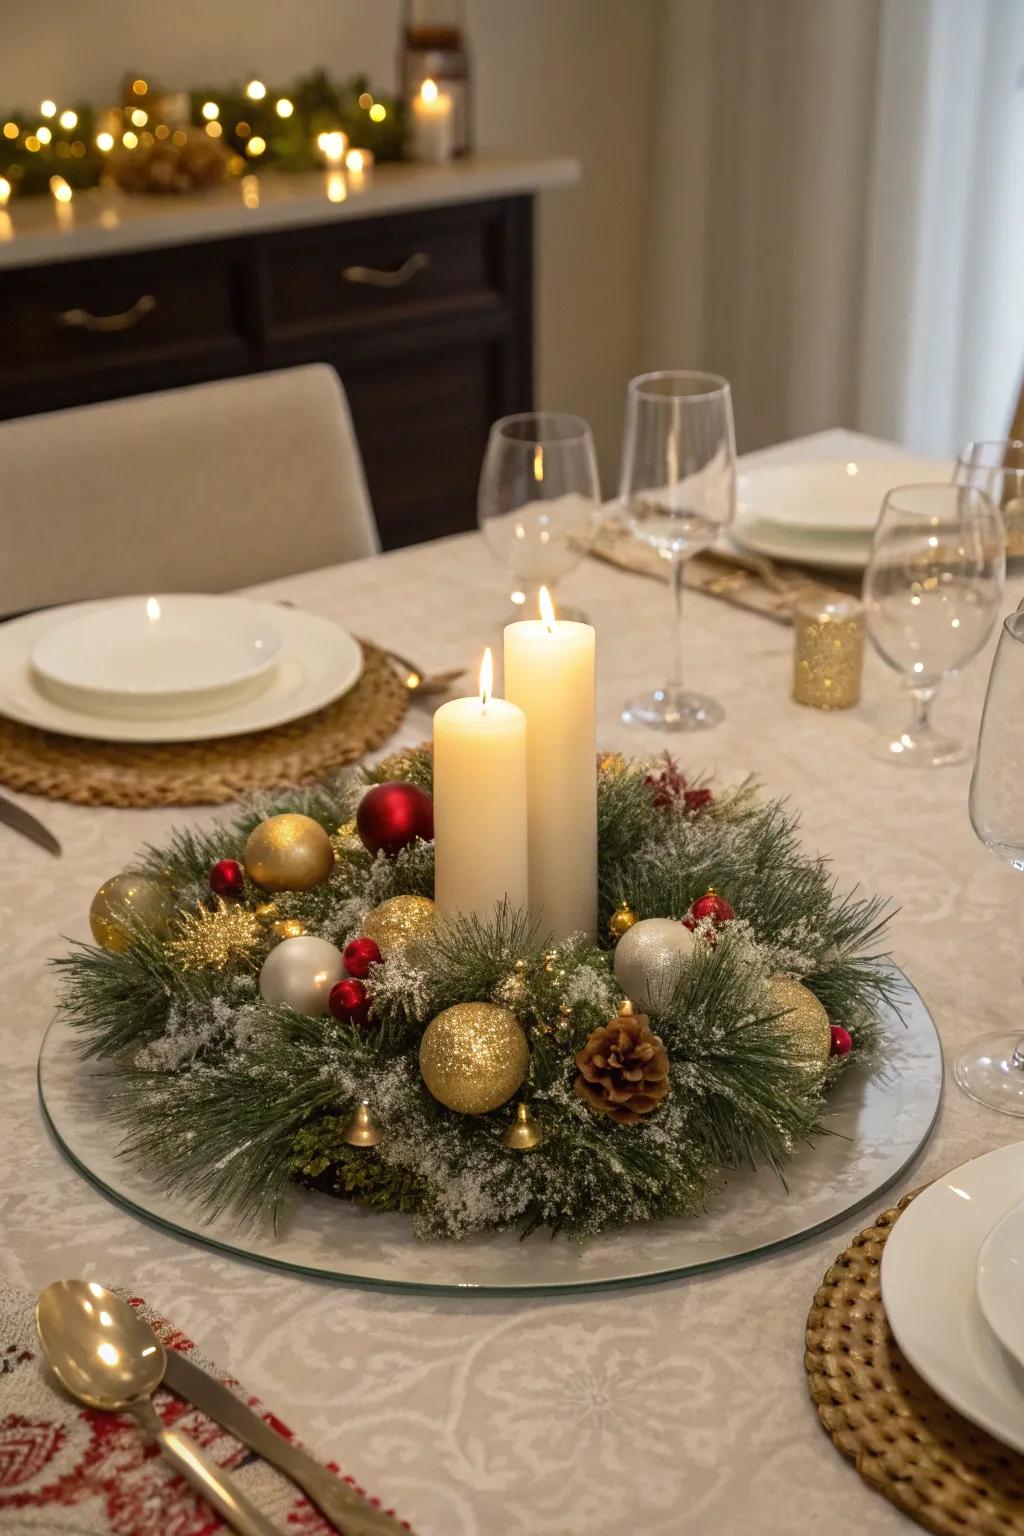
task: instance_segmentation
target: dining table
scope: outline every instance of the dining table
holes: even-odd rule
[[[597,629],[599,746],[638,758],[673,750],[686,773],[752,777],[799,813],[805,847],[828,856],[840,887],[859,886],[892,898],[891,950],[929,1006],[946,1056],[946,1089],[931,1139],[894,1186],[822,1233],[770,1254],[690,1277],[596,1293],[513,1296],[396,1293],[297,1277],[226,1255],[158,1228],[113,1204],[74,1171],[47,1132],[36,1093],[36,1053],[54,1010],[57,980],[49,961],[89,935],[88,906],[99,884],[184,821],[210,825],[224,811],[184,808],[138,811],[82,807],[16,796],[54,830],[64,848],[60,859],[0,827],[0,893],[4,1060],[0,1142],[0,1279],[31,1292],[69,1276],[127,1288],[174,1321],[325,1459],[331,1458],[403,1514],[421,1536],[667,1536],[751,1533],[891,1536],[910,1522],[861,1480],[824,1434],[804,1378],[804,1330],[815,1291],[831,1261],[876,1213],[965,1160],[1020,1138],[1019,1122],[976,1105],[955,1087],[950,1063],[968,1037],[1012,1024],[1021,1016],[1019,907],[1024,885],[974,837],[968,814],[969,766],[912,771],[874,760],[871,739],[907,709],[898,678],[869,652],[860,706],[830,713],[792,702],[793,630],[700,593],[685,595],[685,665],[689,680],[724,703],[725,720],[715,731],[668,737],[620,723],[622,701],[668,673],[668,588],[645,576],[586,559],[561,584],[559,596],[585,612]],[[484,645],[497,646],[508,611],[509,580],[474,532],[263,585],[258,594],[297,605],[435,669],[465,667],[470,693]],[[902,449],[837,429],[746,456],[745,464],[899,455]],[[938,720],[975,737],[996,635],[939,699]],[[421,701],[382,752],[430,738],[430,700]],[[1009,582],[1002,609],[1009,613],[1020,595]]]

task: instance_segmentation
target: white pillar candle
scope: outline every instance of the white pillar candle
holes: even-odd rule
[[[595,631],[590,625],[556,620],[545,588],[540,597],[545,616],[538,620],[513,623],[504,630],[505,694],[525,712],[527,723],[530,912],[544,933],[559,941],[578,930],[594,941],[597,927],[597,789],[595,720]]]
[[[494,920],[496,905],[506,900],[511,908],[527,909],[529,902],[527,854],[527,724],[524,712],[513,703],[491,697],[491,652],[486,651],[479,696],[450,701],[438,708],[433,720],[434,790],[435,898],[441,918],[470,914],[487,923]]]
[[[453,105],[451,96],[439,90],[435,81],[426,78],[412,102],[412,144],[414,156],[419,161],[437,164],[447,163],[452,157],[454,146],[454,128]]]

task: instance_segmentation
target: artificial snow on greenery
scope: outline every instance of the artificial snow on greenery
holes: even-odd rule
[[[642,917],[681,918],[711,885],[734,906],[737,920],[713,931],[702,927],[665,1010],[651,1019],[670,1059],[670,1094],[654,1112],[633,1126],[598,1117],[573,1091],[577,1054],[592,1031],[615,1015],[622,996],[613,976],[611,940],[598,949],[577,938],[553,946],[519,913],[497,910],[491,925],[464,920],[442,928],[414,964],[394,954],[369,972],[373,1018],[367,1030],[270,1006],[258,994],[257,972],[275,940],[269,929],[253,953],[225,971],[183,971],[163,940],[140,928],[123,955],[82,945],[61,960],[63,1014],[81,1035],[83,1054],[103,1058],[112,1072],[109,1109],[127,1157],[211,1214],[231,1209],[242,1221],[276,1209],[298,1182],[378,1209],[409,1212],[418,1235],[457,1238],[488,1230],[545,1228],[583,1237],[616,1225],[702,1212],[731,1168],[752,1163],[782,1169],[795,1148],[823,1132],[827,1093],[838,1072],[875,1042],[879,1010],[894,999],[893,973],[880,963],[886,907],[876,897],[839,896],[825,863],[801,852],[794,817],[745,786],[693,811],[679,798],[654,796],[644,767],[612,762],[599,771],[600,932],[621,902]],[[530,1038],[530,1069],[522,1092],[545,1140],[526,1154],[501,1144],[514,1106],[473,1117],[454,1114],[433,1099],[419,1077],[418,1046],[425,1025],[446,1007],[471,1000],[497,1003],[514,1011]],[[251,827],[277,810],[302,810],[333,833],[347,821],[367,784],[397,777],[431,788],[431,753],[422,749],[324,788],[252,806],[233,821],[208,832],[179,831],[166,847],[145,850],[137,867],[172,881],[182,915],[209,899],[208,870],[220,858],[240,858]],[[340,946],[358,934],[367,910],[395,894],[433,894],[433,846],[421,841],[394,858],[373,857],[348,837],[329,880],[315,890],[275,897],[279,917],[301,917],[308,931]],[[767,988],[779,971],[798,977],[854,1039],[854,1053],[814,1072],[796,1050]],[[365,1099],[384,1137],[376,1149],[348,1147],[341,1135],[356,1105]],[[256,907],[266,895],[247,885],[245,903]]]

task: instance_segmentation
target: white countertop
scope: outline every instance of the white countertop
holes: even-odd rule
[[[15,199],[0,215],[0,268],[33,265],[184,244],[279,229],[533,192],[575,184],[580,179],[580,164],[572,158],[532,159],[487,154],[439,166],[397,163],[379,166],[360,179],[320,171],[293,175],[270,172],[229,181],[223,187],[192,195],[130,195],[108,187],[78,193],[67,207],[57,208],[48,195]]]

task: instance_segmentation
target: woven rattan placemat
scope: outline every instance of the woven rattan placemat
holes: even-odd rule
[[[336,702],[293,723],[267,731],[194,743],[130,745],[101,743],[42,731],[0,718],[0,782],[11,788],[79,804],[127,808],[222,803],[256,791],[309,783],[346,764],[352,763],[387,739],[401,723],[408,703],[407,690],[382,651],[363,641],[364,669],[357,685]]]
[[[958,1415],[925,1384],[902,1355],[886,1320],[878,1279],[883,1248],[893,1225],[912,1198],[912,1194],[878,1217],[873,1225],[860,1233],[829,1269],[815,1296],[807,1324],[805,1363],[811,1393],[823,1424],[836,1447],[854,1462],[860,1477],[924,1527],[943,1536],[1024,1536],[1024,1459]]]

